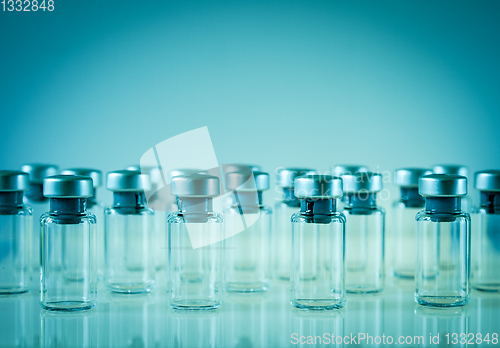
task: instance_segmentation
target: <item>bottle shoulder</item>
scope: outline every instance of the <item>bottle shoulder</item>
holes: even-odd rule
[[[92,213],[88,211],[82,214],[54,214],[50,212],[46,212],[40,216],[40,224],[79,224],[83,223],[96,224],[97,220],[96,216]]]
[[[196,214],[184,214],[180,212],[170,213],[167,217],[167,223],[173,224],[180,223],[187,223],[191,222],[200,223],[223,223],[224,219],[222,214],[217,212],[210,212],[202,214],[194,213]]]
[[[415,219],[417,221],[431,221],[435,222],[440,221],[446,222],[445,221],[451,222],[452,221],[461,220],[470,221],[470,214],[464,211],[460,211],[455,213],[438,213],[422,210],[416,214]]]
[[[151,209],[145,206],[137,207],[124,207],[110,206],[105,208],[104,213],[106,215],[154,215],[154,211]]]
[[[0,215],[10,215],[27,216],[31,216],[33,212],[33,211],[30,205],[26,204],[20,204],[22,205],[12,206],[1,206],[0,209]]]
[[[349,207],[345,207],[342,212],[347,218],[350,215],[380,215],[384,216],[386,212],[385,209],[379,206],[375,206],[375,207],[368,209],[358,209]]]
[[[326,215],[306,215],[301,212],[297,212],[292,215],[290,219],[292,223],[316,223],[316,221],[321,221],[321,223],[346,223],[347,220],[345,215],[341,212],[336,212],[332,214]]]

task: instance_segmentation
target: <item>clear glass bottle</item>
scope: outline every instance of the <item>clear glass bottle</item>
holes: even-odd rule
[[[363,172],[368,172],[368,167],[363,165],[335,165],[333,166],[332,167],[332,175],[335,176],[340,177],[345,174],[353,174]],[[347,204],[347,195],[343,195],[342,197],[337,200],[337,210],[342,212],[344,208]]]
[[[379,292],[384,289],[385,275],[385,210],[376,204],[376,194],[382,190],[382,177],[379,173],[365,172],[358,172],[353,174],[345,174],[341,176],[343,183],[343,191],[347,198],[343,213],[347,219],[346,228],[346,289],[348,293],[372,293]]]
[[[461,210],[461,198],[467,194],[467,177],[451,174],[432,174],[424,176],[419,179],[419,194],[425,197],[426,204],[425,209],[416,214],[417,228],[417,238],[416,279],[415,301],[422,305],[438,307],[448,307],[465,305],[469,302],[470,286],[469,282],[470,266],[470,218],[469,214]]]
[[[153,289],[155,282],[155,264],[153,248],[154,238],[154,212],[148,208],[144,192],[150,190],[151,184],[149,175],[140,172],[127,170],[119,170],[107,173],[106,188],[113,192],[113,205],[107,208],[104,213],[105,219],[105,269],[104,284],[108,290],[120,293],[140,293],[149,292]]]
[[[277,187],[282,193],[281,197],[274,207],[274,221],[272,237],[272,250],[274,270],[274,277],[279,280],[290,281],[290,276],[292,234],[290,222],[291,216],[300,210],[300,200],[294,194],[294,179],[299,176],[317,174],[316,170],[305,168],[280,168],[277,170],[276,183]]]
[[[477,208],[472,216],[473,220],[472,231],[472,265],[471,282],[473,287],[478,290],[493,292],[500,292],[500,274],[499,270],[500,262],[500,170],[487,170],[475,173],[475,188],[480,191],[480,206]]]
[[[394,176],[394,183],[400,187],[401,198],[394,202],[392,213],[393,218],[392,229],[393,243],[392,272],[394,276],[401,278],[414,279],[416,254],[415,253],[415,215],[425,207],[425,200],[418,192],[418,181],[421,176],[433,173],[430,169],[416,168],[406,168],[396,170]]]
[[[435,165],[433,168],[433,174],[451,174],[464,176],[468,178],[469,176],[469,171],[468,167],[463,165],[449,164],[443,164],[439,165]],[[464,196],[461,200],[461,210],[466,212],[471,213],[473,209],[473,202],[469,196]]]
[[[58,167],[51,164],[41,164],[36,163],[32,164],[26,164],[21,166],[20,170],[29,174],[30,186],[29,190],[26,192],[24,201],[32,207],[33,219],[32,252],[32,266],[34,271],[39,275],[40,269],[40,236],[39,229],[41,216],[50,209],[48,198],[43,196],[43,181],[46,177],[53,176],[58,174]],[[38,286],[38,279],[36,279],[36,286]]]
[[[50,211],[42,215],[41,222],[41,304],[44,309],[50,310],[73,311],[90,309],[96,304],[97,294],[97,280],[95,255],[96,241],[96,217],[86,210],[87,200],[93,193],[92,180],[88,177],[69,175],[57,175],[44,179],[43,194],[50,199]]]
[[[343,214],[336,211],[336,199],[342,197],[342,182],[340,178],[327,175],[306,175],[295,178],[294,192],[295,196],[300,199],[300,212],[295,213],[291,218],[292,234],[292,251],[290,284],[291,288],[291,302],[292,306],[303,309],[324,310],[334,309],[343,307],[345,303],[345,224],[346,220]]]
[[[252,173],[244,173],[238,172],[228,173],[225,177],[226,189],[233,191],[234,202],[224,213],[225,229],[224,248],[225,254],[224,259],[225,267],[224,271],[225,287],[226,291],[243,292],[257,292],[270,290],[272,276],[271,271],[271,234],[272,212],[271,208],[263,205],[263,191],[269,189],[269,174],[264,172],[256,171]]]
[[[223,225],[223,219],[222,215],[213,211],[213,198],[220,195],[220,182],[218,177],[206,174],[196,174],[185,176],[177,176],[172,179],[171,194],[179,199],[179,211],[169,215],[168,224],[168,256],[169,272],[171,279],[171,288],[169,302],[170,306],[175,309],[198,310],[214,309],[220,307],[222,300],[222,285],[223,274],[222,263],[223,251],[222,247]]]
[[[29,189],[29,177],[27,173],[16,171],[6,171],[0,171],[0,295],[5,294],[13,294],[25,292],[29,290],[31,285],[32,230],[32,212],[30,206],[23,204],[23,200],[24,192]]]
[[[104,275],[104,213],[105,205],[97,199],[97,190],[102,184],[102,173],[100,170],[88,168],[73,168],[60,171],[62,175],[77,175],[89,177],[93,180],[93,195],[87,199],[87,210],[96,216],[96,235],[97,245],[95,250],[96,254],[97,270],[98,279],[102,279]]]

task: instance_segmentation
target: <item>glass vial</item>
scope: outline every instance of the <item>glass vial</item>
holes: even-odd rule
[[[295,196],[300,199],[300,212],[295,213],[291,218],[292,231],[291,290],[291,302],[292,306],[303,309],[324,310],[334,309],[343,307],[345,303],[345,218],[343,214],[336,211],[336,199],[342,197],[342,182],[340,178],[327,175],[306,175],[295,178],[294,192]]]
[[[415,253],[415,215],[425,207],[425,200],[418,192],[418,181],[421,176],[425,175],[432,174],[432,170],[420,168],[405,168],[396,170],[394,176],[394,183],[400,187],[400,199],[394,202],[393,207],[393,218],[392,229],[393,243],[392,248],[393,252],[392,263],[392,271],[394,276],[401,278],[414,279],[416,254]]]
[[[269,190],[269,174],[261,171],[250,172],[238,172],[228,173],[225,177],[226,188],[233,192],[234,202],[224,213],[225,228],[224,248],[225,254],[224,261],[225,267],[224,271],[225,287],[226,291],[243,292],[257,292],[269,290],[271,283],[271,234],[272,212],[271,208],[263,205],[263,191]]]
[[[300,200],[294,194],[294,179],[299,176],[317,174],[316,170],[305,168],[281,168],[277,170],[276,183],[278,189],[282,194],[280,200],[275,204],[274,215],[274,223],[272,236],[274,273],[274,277],[279,280],[290,281],[290,276],[291,252],[292,236],[290,221],[292,215],[300,210]]]
[[[20,169],[21,171],[29,174],[29,189],[25,195],[25,202],[31,206],[33,215],[33,220],[32,251],[32,266],[38,275],[40,271],[40,220],[40,217],[50,209],[48,198],[43,196],[43,181],[46,177],[53,176],[58,174],[58,167],[51,164],[35,164],[23,164]],[[38,279],[36,285],[38,287]]]
[[[105,219],[105,267],[104,284],[108,290],[120,293],[140,293],[149,292],[153,289],[155,281],[155,265],[153,249],[154,235],[154,212],[148,208],[144,192],[150,190],[151,186],[149,175],[136,171],[120,170],[107,173],[106,188],[113,192],[113,205],[107,208],[104,213]]]
[[[340,177],[345,174],[353,174],[363,172],[368,172],[368,167],[363,165],[334,165],[332,168],[332,175],[335,176]],[[344,195],[342,197],[337,200],[337,210],[342,212],[344,208],[347,204],[347,197],[348,196]]]
[[[29,177],[27,173],[16,171],[0,171],[0,295],[5,294],[12,294],[25,292],[29,290],[31,286],[32,230],[32,212],[30,206],[23,204],[23,200],[24,192],[29,189]]]
[[[96,224],[96,240],[97,242],[95,252],[96,252],[97,272],[98,279],[102,279],[104,275],[104,213],[105,205],[97,199],[97,190],[102,184],[102,173],[100,170],[88,168],[73,168],[60,171],[62,175],[77,175],[89,177],[93,180],[93,195],[87,199],[87,210],[96,216],[97,223]]]
[[[416,214],[417,228],[417,252],[415,301],[419,304],[428,306],[443,307],[459,306],[467,304],[469,300],[470,288],[469,280],[470,268],[470,218],[469,214],[461,210],[461,198],[467,194],[467,177],[451,174],[432,174],[424,176],[419,179],[419,194],[425,197],[425,209]]]
[[[57,175],[44,179],[43,194],[50,199],[50,211],[41,216],[41,304],[44,309],[50,310],[73,311],[90,309],[96,304],[97,292],[97,281],[95,256],[96,238],[96,217],[87,211],[87,199],[92,196],[93,192],[92,180],[88,177],[69,175]]]
[[[384,290],[385,272],[384,264],[385,260],[384,250],[385,246],[385,211],[376,204],[376,194],[382,190],[382,177],[379,173],[365,172],[358,172],[353,174],[345,174],[341,176],[343,183],[343,192],[347,197],[343,212],[347,220],[346,227],[346,289],[348,293],[373,293]]]
[[[213,198],[220,195],[220,182],[218,177],[206,174],[194,174],[185,176],[177,176],[172,179],[171,194],[179,199],[179,211],[169,215],[168,224],[168,257],[169,273],[171,277],[170,306],[175,309],[198,310],[215,309],[221,305],[223,288],[222,287],[222,247],[223,220],[222,215],[213,211]]]
[[[475,211],[473,215],[472,236],[472,265],[473,263],[471,278],[472,286],[478,290],[494,292],[500,292],[500,273],[498,268],[500,264],[500,170],[488,170],[475,173],[475,188],[480,191],[480,205]]]
[[[461,165],[447,164],[449,165],[435,165],[433,168],[433,174],[449,174],[460,175],[469,178],[469,170],[467,166]],[[466,212],[471,213],[473,208],[473,204],[471,199],[468,195],[461,198],[461,210]]]

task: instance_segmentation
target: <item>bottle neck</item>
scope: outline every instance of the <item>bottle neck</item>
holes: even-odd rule
[[[31,183],[30,182],[28,191],[26,192],[26,196],[30,202],[35,202],[39,203],[46,202],[49,200],[44,196],[43,195],[43,183]]]
[[[439,214],[450,214],[457,213],[461,211],[461,197],[425,197],[425,209],[427,212]]]
[[[336,212],[336,199],[315,199],[317,200],[309,199],[300,199],[300,212],[304,215],[312,216],[317,215],[330,215]]]
[[[376,209],[376,194],[372,192],[355,192],[353,193],[347,193],[346,198],[345,205],[346,203],[346,209],[350,210],[350,214],[365,214],[374,209]]]
[[[425,206],[425,198],[421,196],[418,192],[418,187],[401,187],[400,191],[401,195],[400,202],[405,203],[403,204],[407,207],[411,207],[420,208]]]
[[[144,192],[134,191],[130,192],[113,192],[113,205],[116,207],[144,207],[146,201]]]
[[[262,191],[240,192],[234,191],[233,193],[233,197],[234,203],[240,206],[244,206],[257,207],[262,205],[263,199],[263,193]]]
[[[87,200],[86,198],[50,198],[50,214],[62,214],[66,215],[75,214],[84,214],[86,210]]]
[[[10,207],[15,206],[19,206],[23,204],[23,198],[24,196],[23,191],[10,191],[8,192],[0,192],[0,206],[8,206]]]
[[[500,212],[500,192],[493,192],[481,191],[480,194],[480,204],[481,208],[484,208],[487,212],[488,213],[495,214],[499,214]]]
[[[213,211],[213,198],[209,197],[198,198],[184,197],[182,198],[178,198],[178,203],[179,209],[182,214],[202,214],[209,213]]]
[[[283,187],[282,189],[284,194],[283,203],[291,207],[299,207],[301,203],[300,204],[300,200],[294,195],[294,187],[288,188]]]

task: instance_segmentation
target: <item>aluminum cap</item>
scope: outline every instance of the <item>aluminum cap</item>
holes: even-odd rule
[[[373,192],[373,193],[381,191],[383,187],[382,178],[381,174],[377,173],[369,172],[357,172],[350,174],[345,174],[341,175],[343,182],[343,190],[345,193],[368,192]]]
[[[359,165],[334,165],[332,168],[332,174],[333,176],[337,176],[339,177],[344,174],[353,174],[359,172],[368,172],[368,168],[367,166]]]
[[[30,180],[31,183],[35,183],[42,184],[46,177],[53,176],[58,174],[58,166],[50,164],[44,164],[34,163],[32,164],[25,164],[21,166],[20,170],[24,172],[29,174]]]
[[[467,178],[464,176],[453,174],[431,174],[420,177],[419,182],[419,195],[426,197],[452,197],[465,196],[467,193]]]
[[[419,183],[419,178],[422,176],[432,174],[432,172],[430,169],[420,168],[403,168],[395,171],[394,178],[394,183],[399,186],[404,187],[412,187],[417,188]]]
[[[133,171],[141,172],[141,173],[149,175],[150,179],[152,185],[157,185],[161,183],[162,183],[161,171],[159,167],[153,166],[145,166],[141,167],[140,165],[130,165],[125,168],[126,170]]]
[[[150,178],[148,174],[142,174],[141,172],[128,170],[118,170],[118,171],[107,172],[106,183],[106,188],[111,191],[116,192],[126,192],[143,191],[147,191],[151,190],[151,183]]]
[[[282,168],[278,170],[276,180],[276,185],[287,188],[294,188],[294,181],[296,177],[307,175],[314,175],[319,173],[315,170],[307,168],[295,168]]]
[[[482,191],[500,191],[500,170],[485,170],[483,171],[479,171],[475,173],[475,189]]]
[[[218,196],[220,194],[219,177],[207,174],[192,174],[194,175],[177,176],[172,179],[171,190],[171,195],[179,197],[206,198]]]
[[[436,174],[453,174],[468,177],[468,167],[463,165],[435,165],[433,168],[433,173]]]
[[[87,198],[93,196],[93,183],[91,178],[86,176],[70,175],[56,175],[44,179],[43,188],[43,194],[45,197],[60,198]]]
[[[93,181],[93,187],[96,188],[101,186],[102,184],[102,173],[100,170],[88,168],[69,168],[71,169],[66,169],[61,171],[61,174],[66,175],[78,175],[82,176],[91,177]]]
[[[180,176],[185,176],[192,175],[194,174],[203,172],[203,170],[199,169],[185,168],[181,168],[179,169],[174,169],[169,171],[168,173],[167,182],[171,182],[173,177]]]
[[[252,190],[263,191],[269,189],[269,174],[265,172],[256,171],[252,173],[254,178],[251,181],[252,175],[248,175],[244,173],[236,172],[226,174],[226,188],[229,190]]]
[[[300,198],[323,199],[333,199],[342,197],[342,180],[341,178],[329,175],[324,175],[315,174],[311,175],[306,175],[295,178],[294,185],[294,193],[296,197]]]
[[[0,170],[0,192],[17,191],[25,191],[29,189],[29,176],[27,173],[20,171]]]

